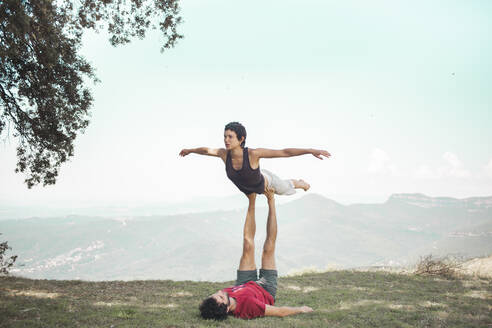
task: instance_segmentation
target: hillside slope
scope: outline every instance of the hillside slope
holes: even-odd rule
[[[233,279],[241,253],[242,230],[245,216],[244,209],[161,216],[86,217],[74,216],[0,221],[0,231],[19,258],[12,272],[29,278],[103,280],[161,279],[223,281]],[[467,258],[492,254],[492,197],[463,199],[435,198],[417,194],[396,194],[381,204],[357,204],[345,206],[317,194],[306,194],[305,197],[277,206],[279,232],[277,242],[277,265],[282,275],[313,266],[323,270],[327,267],[348,268],[379,265],[410,265],[421,256],[431,253],[438,255],[454,254]],[[260,260],[261,246],[265,238],[266,208],[258,207],[256,212],[257,230],[257,260]]]

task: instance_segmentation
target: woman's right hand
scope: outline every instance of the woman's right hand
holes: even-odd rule
[[[180,153],[178,154],[183,157],[191,153],[191,150],[189,149],[182,149]]]

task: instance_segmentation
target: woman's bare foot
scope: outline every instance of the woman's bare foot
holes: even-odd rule
[[[309,184],[305,181],[301,179],[297,180],[293,180],[294,184],[294,187],[297,189],[304,189],[302,190],[306,191],[310,188],[310,184]]]

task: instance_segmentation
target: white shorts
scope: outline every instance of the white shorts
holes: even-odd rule
[[[296,191],[292,180],[288,179],[284,180],[280,178],[276,175],[269,171],[264,169],[260,169],[260,171],[263,175],[265,179],[265,187],[269,187],[274,189],[276,195],[291,195],[296,193]]]

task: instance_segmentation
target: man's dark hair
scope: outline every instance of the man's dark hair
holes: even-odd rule
[[[200,304],[199,308],[201,315],[204,319],[212,319],[220,321],[226,319],[228,315],[227,310],[227,305],[222,303],[223,304],[218,304],[216,300],[212,297],[208,297]]]
[[[238,140],[240,140],[244,135],[244,139],[242,143],[241,142],[241,147],[244,148],[247,134],[244,126],[238,122],[229,122],[225,127],[224,131],[226,130],[230,130],[235,132]]]

